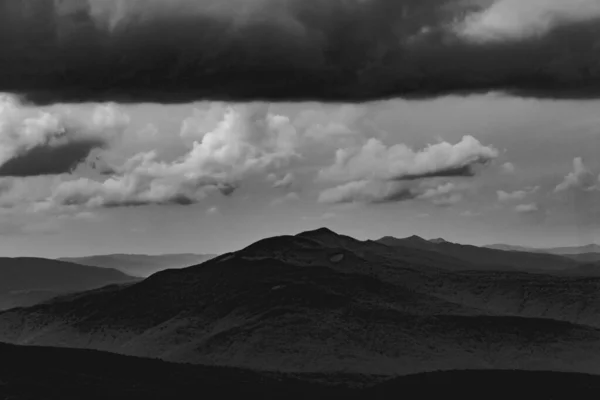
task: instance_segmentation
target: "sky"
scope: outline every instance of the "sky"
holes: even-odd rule
[[[418,96],[379,91],[383,84],[403,82],[410,70],[394,71],[390,79],[379,70],[374,76],[386,78],[365,88],[357,84],[343,93],[370,91],[374,98],[357,101],[354,93],[336,101],[310,86],[308,99],[284,98],[259,86],[257,98],[249,98],[237,88],[210,96],[199,92],[177,97],[166,96],[151,83],[141,96],[138,82],[125,88],[131,96],[125,100],[119,91],[98,98],[86,89],[93,86],[87,75],[80,75],[78,96],[44,82],[55,70],[22,69],[40,77],[39,85],[48,89],[41,98],[25,84],[11,88],[0,78],[0,83],[0,182],[0,255],[57,257],[112,253],[221,253],[236,250],[262,238],[324,227],[361,239],[416,235],[478,245],[502,243],[541,247],[600,244],[600,96],[578,94],[583,79],[595,84],[600,66],[590,70],[589,59],[574,49],[570,54],[557,53],[551,77],[563,85],[527,86],[515,91],[501,86],[515,86],[505,78],[530,73],[521,65],[508,65],[502,74],[476,62],[476,55],[465,56],[474,73],[485,73],[487,89],[468,90],[473,84],[449,66],[449,79],[440,80],[436,71],[418,77],[441,88],[433,94],[425,90]],[[509,44],[556,40],[556,29],[577,26],[600,16],[600,8],[596,0],[577,0],[577,7],[553,0],[494,0],[468,1],[450,0],[442,3],[478,6],[452,25],[462,40],[495,52]],[[112,32],[136,10],[136,1],[90,0],[91,16],[107,23],[102,29]],[[202,17],[221,18],[227,10],[203,0]],[[278,1],[256,1],[245,11],[264,10]],[[312,40],[293,44],[309,53],[318,49]],[[161,0],[153,0],[156,15],[169,15]],[[73,13],[74,2],[64,2],[57,15]],[[286,10],[279,12],[286,30],[293,25]],[[386,4],[383,0],[350,0],[359,4]],[[574,75],[575,67],[588,69],[588,78]],[[341,51],[342,67],[355,67]],[[422,35],[434,28],[419,20]],[[449,80],[464,86],[455,90],[445,86]],[[338,21],[338,8],[325,15]],[[409,5],[434,3],[403,1]],[[23,44],[23,54],[34,50]],[[57,54],[41,55],[55,61]],[[117,50],[125,38],[119,35]],[[248,20],[244,13],[235,20]],[[592,42],[600,52],[600,41]],[[172,80],[177,88],[178,74]]]

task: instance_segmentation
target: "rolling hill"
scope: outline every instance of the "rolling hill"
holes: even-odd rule
[[[387,379],[377,376],[306,374],[263,373],[241,369],[170,363],[163,361],[125,356],[89,350],[20,346],[0,344],[0,353],[3,361],[0,365],[0,398],[15,400],[104,400],[195,399],[200,398],[238,398],[251,396],[263,399],[382,399],[394,399],[409,393],[418,393],[420,398],[431,398],[439,396],[458,395],[463,399],[481,399],[484,390],[493,390],[485,398],[504,398],[519,392],[536,393],[534,398],[555,399],[579,398],[583,395],[595,395],[600,387],[600,377],[585,374],[539,371],[479,370],[440,371]]]
[[[110,284],[132,282],[138,280],[117,270],[88,267],[61,261],[39,258],[0,258],[0,310],[16,307],[29,306],[44,301],[61,294],[91,289]]]
[[[147,255],[133,254],[109,254],[107,255],[99,255],[84,257],[68,258],[60,258],[59,260],[88,266],[115,269],[123,272],[129,275],[145,278],[157,272],[167,269],[175,269],[182,268],[201,263],[215,257],[217,255],[185,254]]]
[[[0,313],[0,340],[16,344],[44,345],[86,348],[171,361],[294,373],[347,373],[395,376],[437,370],[468,369],[500,369],[549,370],[600,373],[600,279],[591,277],[570,277],[509,271],[491,271],[438,252],[407,247],[393,247],[372,241],[360,241],[323,229],[294,235],[264,239],[236,252],[225,254],[193,267],[159,272],[141,282],[126,286],[113,286],[62,297],[40,305]]]
[[[168,363],[163,361],[117,355],[89,350],[28,346],[14,346],[0,343],[0,352],[2,359],[0,366],[0,398],[15,400],[78,400],[85,399],[94,400],[175,399],[180,400],[204,398],[237,398],[250,395],[265,399],[307,399],[347,398],[355,391],[345,387],[338,387],[333,384],[313,383],[314,379],[322,381],[332,377],[309,377],[301,379],[281,374],[262,374],[251,371],[229,368],[220,368]]]
[[[502,244],[493,244],[491,245],[486,245],[481,247],[486,248],[488,248],[497,250],[510,251],[526,252],[539,253],[544,251],[541,249],[534,248],[521,246]]]

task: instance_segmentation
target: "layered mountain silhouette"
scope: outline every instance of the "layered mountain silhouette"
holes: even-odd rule
[[[587,276],[561,276],[551,273],[529,273],[510,269],[492,268],[489,262],[478,263],[474,255],[450,255],[440,251],[377,241],[360,241],[324,229],[264,239],[238,251],[222,255],[196,266],[159,272],[140,282],[130,285],[115,285],[62,297],[31,307],[0,312],[0,341],[16,344],[45,345],[93,349],[180,362],[293,373],[349,373],[394,376],[439,370],[489,369],[549,370],[600,373],[600,279]]]
[[[200,254],[176,254],[154,255],[128,254],[108,254],[83,257],[69,258],[61,258],[60,260],[88,266],[116,269],[130,275],[144,278],[162,270],[182,268],[198,264],[215,257],[217,255],[211,254],[206,255]]]
[[[118,355],[90,350],[8,345],[0,344],[2,359],[0,366],[0,398],[18,400],[98,400],[102,399],[123,400],[173,399],[182,400],[202,398],[232,398],[251,397],[265,399],[366,399],[395,399],[410,393],[418,393],[420,397],[459,395],[461,399],[481,399],[484,390],[493,390],[494,395],[485,397],[513,396],[519,392],[535,393],[535,398],[567,399],[596,394],[600,386],[600,377],[586,374],[538,371],[480,370],[442,371],[411,375],[390,379],[382,376],[342,374],[298,374],[268,373],[231,368],[177,364],[156,360]]]
[[[507,251],[531,252],[552,254],[568,256],[572,256],[590,254],[600,254],[600,245],[596,244],[591,244],[583,246],[564,247],[548,248],[534,248],[510,245],[502,244],[494,244],[483,247]]]
[[[576,266],[570,272],[577,274],[600,276],[600,245],[593,244],[577,247],[562,247],[541,249],[537,248],[530,248],[510,245],[497,244],[483,247],[486,248],[506,251],[507,252],[520,253],[515,256],[521,257],[523,253],[536,253],[556,255],[573,260],[582,265]]]
[[[553,254],[569,255],[573,255],[593,253],[600,253],[600,245],[596,244],[588,244],[590,245],[571,247],[558,247],[554,248],[544,249],[541,251]]]
[[[16,307],[29,306],[49,299],[62,294],[87,290],[96,288],[111,284],[132,282],[138,279],[113,269],[109,269],[83,266],[61,261],[39,258],[0,258],[0,310]]]
[[[383,237],[377,241],[390,247],[405,248],[414,248],[431,251],[460,260],[470,269],[491,270],[508,270],[538,272],[560,271],[564,273],[576,273],[583,272],[578,269],[582,262],[592,262],[596,260],[579,260],[557,254],[553,254],[522,250],[517,251],[508,249],[484,247],[452,243],[442,239],[427,240],[417,236],[412,236],[407,238],[401,239],[390,237]]]

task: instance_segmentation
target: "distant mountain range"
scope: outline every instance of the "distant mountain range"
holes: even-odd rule
[[[507,251],[518,251],[546,253],[550,254],[565,255],[577,255],[589,253],[593,253],[600,254],[600,245],[596,244],[591,244],[583,246],[567,247],[545,248],[534,248],[510,245],[500,244],[496,244],[492,245],[488,245],[483,247]]]
[[[157,272],[167,269],[183,268],[201,263],[215,257],[217,255],[210,254],[206,255],[198,254],[176,254],[154,255],[126,254],[108,254],[83,257],[69,258],[60,258],[59,260],[75,263],[88,266],[117,269],[127,274],[138,277],[147,277]]]
[[[243,368],[266,372],[380,375],[389,377],[438,370],[481,369],[557,370],[600,374],[600,279],[579,268],[582,264],[561,256],[528,253],[520,254],[417,238],[360,241],[324,228],[293,235],[268,238],[188,268],[165,270],[132,285],[116,285],[60,297],[29,308],[13,309],[0,313],[0,340],[10,343],[94,349],[179,362]]]
[[[590,263],[600,262],[600,245],[592,244],[576,247],[567,247],[547,248],[543,249],[537,248],[531,248],[511,245],[497,244],[485,246],[484,247],[492,249],[496,249],[505,251],[520,252],[539,253],[559,255],[581,262]]]
[[[83,266],[67,262],[40,258],[0,258],[0,310],[16,307],[29,306],[49,299],[62,294],[87,290],[111,284],[131,282],[139,280],[116,270]]]
[[[538,272],[547,273],[551,271],[570,274],[577,274],[583,262],[591,262],[600,260],[575,259],[557,254],[551,254],[529,251],[524,247],[519,250],[509,249],[500,245],[492,247],[480,247],[454,243],[441,239],[427,240],[418,236],[412,236],[407,238],[401,239],[390,237],[384,237],[376,241],[389,246],[399,248],[416,248],[428,251],[432,251],[460,261],[466,269],[519,271]],[[600,265],[597,271],[600,275]],[[588,267],[588,273],[592,271]],[[441,262],[440,266],[445,265]]]

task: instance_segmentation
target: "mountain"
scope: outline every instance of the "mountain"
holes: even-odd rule
[[[509,251],[529,252],[553,254],[557,255],[570,256],[588,254],[600,254],[600,245],[596,244],[591,244],[583,246],[547,248],[532,248],[519,246],[500,244],[486,245],[483,247],[494,249]]]
[[[167,269],[183,268],[201,263],[215,257],[217,255],[185,254],[147,255],[129,254],[110,254],[108,255],[98,255],[85,257],[71,258],[61,258],[60,260],[88,266],[116,269],[130,275],[145,278],[157,272]]]
[[[580,263],[596,263],[600,262],[600,246],[594,244],[578,247],[565,247],[541,249],[537,248],[530,248],[510,245],[497,244],[493,245],[483,246],[486,248],[516,252],[538,253],[558,255],[574,260]]]
[[[575,273],[581,264],[576,260],[558,255],[519,251],[507,251],[506,249],[482,247],[452,243],[442,239],[425,240],[417,236],[401,239],[387,237],[381,238],[377,242],[396,248],[403,248],[410,247],[437,252],[471,265],[470,269],[478,268],[484,270],[510,270],[536,272],[561,271],[571,271]]]
[[[135,281],[136,279],[117,270],[83,266],[67,262],[40,258],[0,258],[0,310],[14,307],[29,306],[44,301],[61,294],[97,288],[105,285]]]
[[[529,252],[543,252],[539,249],[520,246],[501,244],[491,244],[493,245],[487,245],[482,247],[487,248],[498,250],[508,251]]]
[[[402,246],[393,247],[373,241],[361,241],[323,229],[298,234],[266,238],[238,251],[222,255],[196,266],[159,272],[140,282],[130,285],[116,285],[60,297],[32,307],[0,312],[0,340],[8,343],[93,349],[179,362],[292,373],[403,375],[437,370],[484,369],[557,370],[600,374],[600,278],[564,276],[495,270],[434,251]]]
[[[435,248],[435,242],[427,240],[423,238],[416,235],[415,235],[402,239],[394,238],[396,237],[387,236],[377,240],[377,242],[385,245],[393,247],[400,246],[408,246],[423,249],[430,250]]]
[[[463,399],[482,399],[482,387],[493,390],[494,398],[514,395],[515,388],[536,394],[535,398],[580,398],[584,395],[595,395],[600,387],[600,377],[586,374],[541,371],[477,370],[443,371],[404,376],[385,380],[381,377],[350,375],[262,373],[250,370],[171,363],[157,360],[131,357],[89,350],[20,346],[0,344],[3,361],[0,366],[0,398],[16,400],[100,400],[197,399],[200,393],[206,398],[226,398],[297,399],[393,399],[402,393],[418,391],[420,397],[431,398],[456,394]]]
[[[552,254],[569,255],[583,254],[590,253],[600,253],[600,245],[596,244],[590,244],[585,246],[573,247],[559,247],[555,248],[543,249],[542,251]]]

